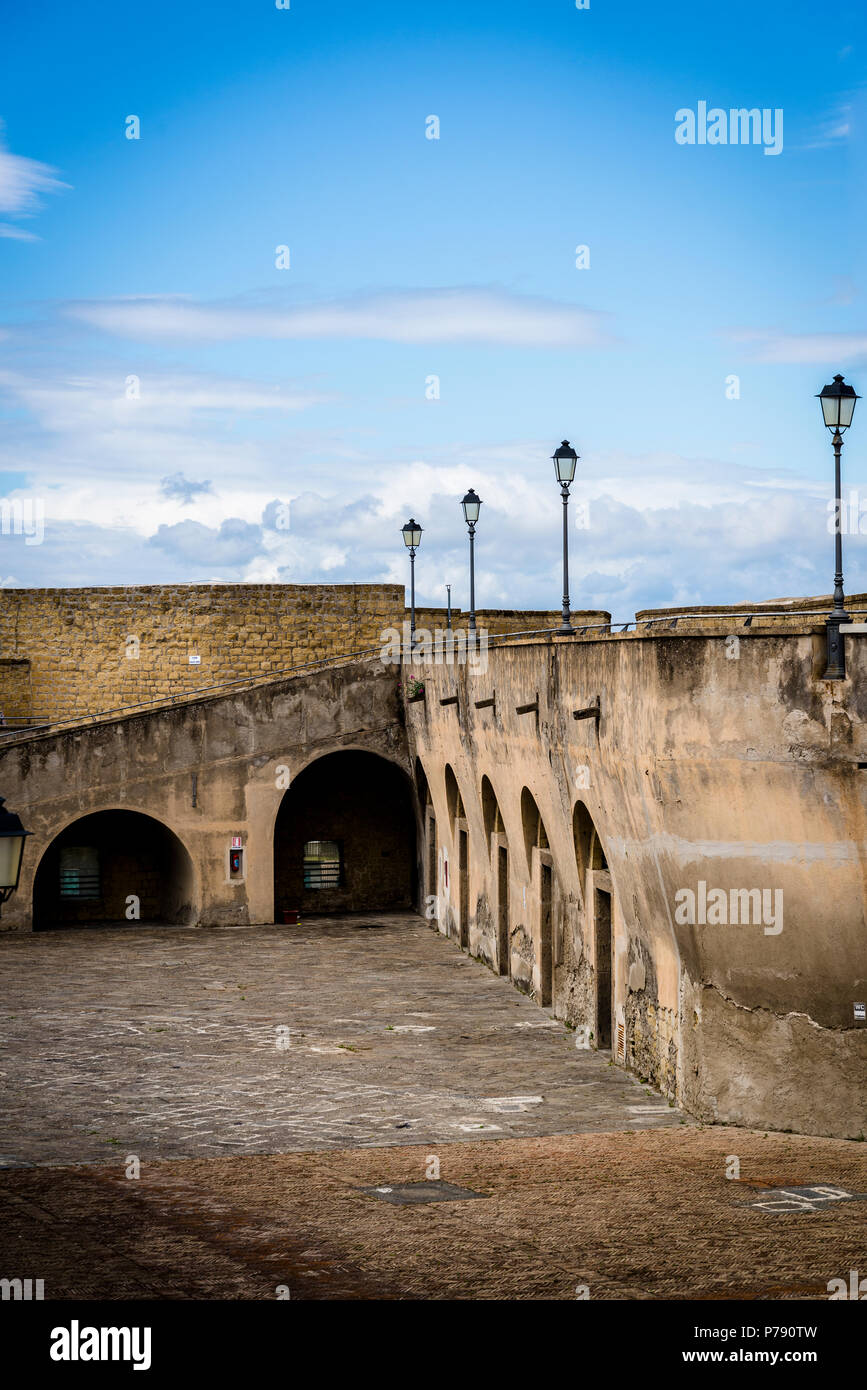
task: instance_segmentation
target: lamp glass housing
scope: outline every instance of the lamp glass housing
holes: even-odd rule
[[[832,383],[825,386],[819,394],[824,423],[829,429],[843,431],[851,425],[856,402],[859,398],[853,388],[838,373]]]
[[[472,487],[462,500],[462,506],[465,520],[467,524],[474,524],[478,521],[481,503],[481,499],[477,495]]]
[[[25,831],[18,816],[3,809],[3,799],[0,797],[0,892],[7,896],[17,888],[18,884],[25,838],[30,832]]]
[[[573,482],[578,458],[576,451],[572,448],[568,440],[564,440],[553,456],[557,481],[562,484]]]
[[[402,529],[402,533],[405,544],[408,548],[414,549],[419,547],[423,529],[414,519],[410,519]]]

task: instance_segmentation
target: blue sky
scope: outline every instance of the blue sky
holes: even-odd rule
[[[625,617],[644,605],[727,602],[829,591],[833,565],[827,517],[832,455],[813,394],[838,370],[863,387],[867,343],[860,227],[864,227],[864,18],[854,4],[835,9],[833,29],[806,3],[709,7],[591,2],[391,4],[293,0],[289,10],[251,3],[44,6],[7,17],[0,66],[0,485],[8,499],[44,508],[44,540],[0,534],[0,578],[7,586],[226,581],[349,582],[407,578],[399,527],[411,511],[426,527],[416,573],[422,602],[466,601],[466,539],[458,501],[471,484],[484,500],[477,541],[477,602],[500,607],[555,607],[559,599],[559,500],[548,455],[565,435],[580,451],[571,572],[574,605],[604,606]],[[678,145],[675,112],[707,106],[783,110],[783,150],[768,156],[760,145]],[[867,512],[867,482],[858,412],[844,454],[846,484]],[[847,589],[867,590],[865,537],[846,536]],[[128,116],[140,118],[140,139],[125,138]],[[589,268],[576,269],[576,246],[589,246]],[[439,117],[439,140],[425,138],[430,115]],[[277,247],[289,246],[289,268],[276,268]]]

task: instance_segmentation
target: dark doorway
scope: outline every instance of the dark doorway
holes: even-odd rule
[[[162,823],[143,813],[119,809],[99,812],[81,818],[58,835],[46,851],[38,867],[34,883],[33,916],[34,930],[111,924],[129,926],[137,922],[186,925],[194,920],[192,861],[181,841]]]
[[[460,908],[460,945],[466,949],[469,945],[469,839],[467,830],[459,830]]]
[[[550,1005],[552,1000],[553,973],[552,964],[552,903],[553,869],[543,862],[540,866],[540,946],[541,950],[540,969],[540,984],[541,996],[540,1001],[543,1006]]]
[[[427,896],[436,898],[438,893],[437,872],[437,851],[436,822],[434,816],[429,816],[427,822],[428,873]]]
[[[499,845],[498,852],[498,967],[500,975],[510,975],[510,929],[508,849]]]
[[[274,837],[274,899],[276,920],[283,920],[282,912],[296,910],[316,914],[414,909],[417,899],[415,815],[411,781],[395,764],[374,754],[354,749],[322,756],[299,773],[283,797],[276,819]],[[329,846],[327,852],[340,868],[329,873],[317,872],[308,851],[311,844]]]
[[[611,896],[609,892],[596,889],[594,918],[595,926],[597,1041],[597,1048],[610,1049],[612,1044],[612,1019],[613,1009],[612,986],[612,923]]]

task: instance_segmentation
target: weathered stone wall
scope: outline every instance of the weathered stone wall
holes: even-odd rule
[[[425,892],[438,896],[440,925],[543,1002],[549,988],[555,1013],[598,1038],[595,908],[599,892],[612,892],[614,1054],[705,1119],[857,1137],[867,1133],[867,1026],[855,1021],[853,1005],[867,996],[867,772],[867,646],[862,638],[848,638],[849,680],[823,682],[824,637],[801,622],[801,632],[711,637],[665,635],[530,643],[491,649],[487,671],[425,666],[425,699],[407,705],[408,730],[436,815],[438,863]],[[726,895],[757,889],[781,893],[782,931],[769,923],[679,922],[679,893],[702,883]],[[501,814],[509,858],[509,950],[503,960],[494,928],[499,904],[496,862],[484,808],[483,778],[489,779]],[[579,802],[593,819],[603,855],[594,863],[582,863],[575,828]],[[469,922],[461,923],[458,831],[469,831]],[[544,919],[539,884],[544,865],[553,866],[553,904]],[[544,823],[541,835],[528,823],[526,791]],[[600,721],[572,717],[600,700]],[[546,982],[546,952],[555,962]]]
[[[526,632],[536,632],[558,628],[562,621],[562,610],[504,610],[478,609],[476,613],[477,630],[486,630],[490,636]],[[446,627],[446,610],[439,608],[416,608],[416,627],[433,629]],[[603,624],[610,621],[610,613],[596,610],[583,610],[572,613],[573,626],[579,627],[583,624]],[[452,628],[457,631],[467,631],[469,616],[465,610],[452,608]]]

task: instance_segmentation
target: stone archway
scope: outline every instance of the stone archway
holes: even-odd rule
[[[274,900],[276,920],[282,920],[283,912],[330,913],[417,909],[416,818],[411,781],[397,765],[376,754],[359,750],[346,750],[324,755],[307,766],[293,779],[280,804],[274,828]]]
[[[33,898],[33,927],[35,931],[77,926],[151,924],[189,925],[195,920],[193,864],[185,847],[175,833],[151,815],[127,809],[114,809],[91,813],[71,823],[55,837],[43,855],[35,874]]]

